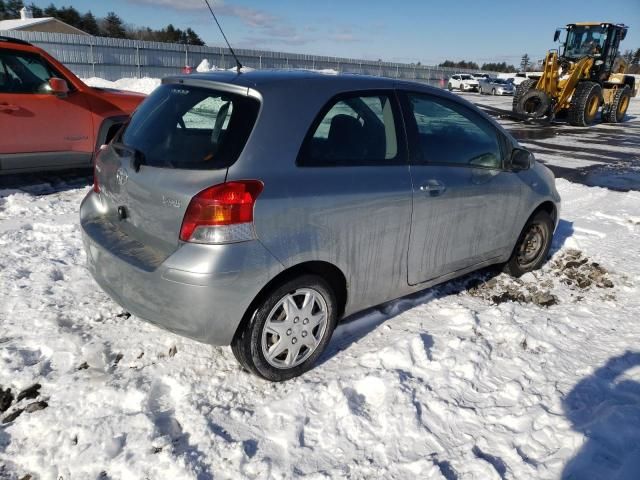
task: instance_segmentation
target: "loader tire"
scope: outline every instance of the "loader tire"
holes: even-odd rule
[[[517,85],[514,94],[512,106],[513,111],[517,113],[517,107],[519,102],[523,95],[530,91],[530,90],[534,88],[537,83],[537,80],[532,79],[528,79]]]
[[[545,92],[533,89],[527,92],[521,97],[514,112],[535,119],[544,117],[548,114],[551,106],[551,99]]]
[[[604,106],[602,112],[602,119],[604,122],[615,123],[619,123],[623,121],[631,99],[631,88],[627,85],[622,88],[617,90],[612,101],[612,103]]]
[[[600,85],[594,82],[588,81],[583,81],[578,83],[573,94],[568,111],[568,120],[571,125],[585,127],[593,124],[597,115],[599,108],[602,103],[602,89]]]

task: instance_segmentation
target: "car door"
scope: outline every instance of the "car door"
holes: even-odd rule
[[[407,293],[406,261],[411,219],[412,193],[401,114],[394,88],[344,93],[327,100],[309,126],[294,168],[278,170],[277,179],[272,173],[265,182],[265,189],[256,205],[256,230],[267,248],[288,267],[311,260],[335,265],[344,273],[349,287],[349,311],[383,302]],[[230,168],[229,178],[246,178],[247,173],[237,170]]]
[[[492,123],[478,112],[461,102],[434,94],[406,92],[402,96],[410,148],[410,167],[413,189],[413,215],[408,257],[408,282],[414,285],[502,257],[511,247],[513,226],[520,208],[522,184],[515,174],[502,168],[505,163],[506,139]]]
[[[91,157],[95,147],[92,118],[86,99],[79,91],[71,90],[66,97],[62,98],[50,93],[49,78],[61,76],[48,63],[37,54],[4,48],[0,52],[0,129],[3,139],[0,145],[0,168],[14,170],[28,169],[46,166],[67,165],[90,165]]]

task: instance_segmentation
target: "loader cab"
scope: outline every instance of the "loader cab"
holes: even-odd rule
[[[591,79],[599,83],[603,82],[613,70],[615,60],[618,55],[620,42],[625,38],[628,29],[625,25],[608,23],[578,23],[566,25],[567,32],[561,55],[563,59],[574,62],[587,56],[594,58],[594,66],[591,70]],[[559,31],[555,32],[554,40],[559,38]]]

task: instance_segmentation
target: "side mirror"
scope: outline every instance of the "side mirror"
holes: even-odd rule
[[[622,30],[621,35],[621,41],[625,39],[627,35],[627,31],[628,31],[626,28]]]
[[[558,38],[559,40],[561,34],[561,30],[560,29],[556,29],[554,36],[554,42],[558,41]]]
[[[53,77],[49,79],[48,84],[50,88],[50,93],[59,97],[65,97],[68,95],[69,89],[67,82],[63,79]]]
[[[517,148],[512,151],[511,160],[511,167],[513,171],[519,171],[526,170],[530,168],[533,162],[534,157],[533,157],[532,153],[525,149]]]

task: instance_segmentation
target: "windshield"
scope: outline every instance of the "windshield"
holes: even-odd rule
[[[474,78],[470,75],[461,75],[461,79],[464,80],[471,80]]]
[[[583,57],[589,55],[599,57],[603,51],[607,36],[607,29],[599,26],[575,26],[568,30],[565,52],[565,57],[576,58]]]
[[[141,105],[132,116],[131,120],[121,135],[118,142],[137,151],[144,160],[144,164],[157,167],[193,169],[215,169],[228,167],[238,158],[253,128],[259,109],[258,101],[249,97],[208,89],[183,85],[166,84],[157,88]]]

